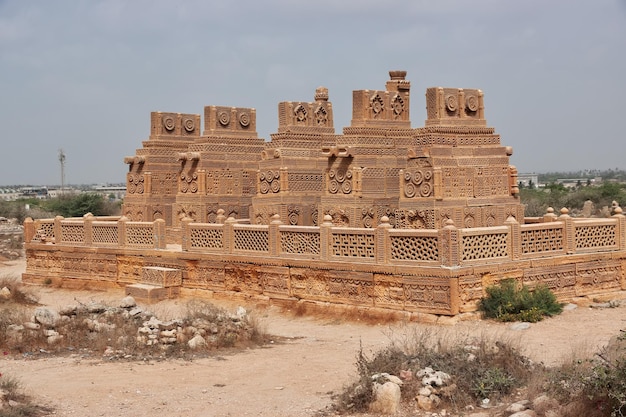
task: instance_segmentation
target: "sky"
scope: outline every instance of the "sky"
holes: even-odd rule
[[[426,118],[424,92],[430,86],[480,88],[484,93],[486,122],[501,135],[501,143],[515,149],[510,161],[521,173],[626,168],[626,0],[436,0],[318,0],[314,1],[274,0],[209,1],[205,0],[90,0],[0,0],[0,185],[61,184],[58,150],[64,149],[66,184],[123,183],[127,169],[122,158],[133,154],[149,136],[151,111],[203,114],[204,105],[218,105],[256,108],[258,135],[268,140],[278,126],[277,104],[282,101],[312,101],[316,87],[327,86],[333,106],[336,132],[351,123],[352,90],[384,89],[389,70],[407,70],[412,92],[411,127],[422,127]]]

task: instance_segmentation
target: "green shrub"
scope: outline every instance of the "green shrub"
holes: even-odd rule
[[[508,279],[503,281],[497,285],[486,287],[487,296],[482,298],[479,304],[479,310],[481,310],[486,318],[493,318],[500,321],[517,321],[536,322],[541,320],[546,316],[552,316],[562,313],[562,305],[557,302],[556,298],[550,289],[545,286],[537,286],[532,292],[524,285],[520,289],[514,279]]]

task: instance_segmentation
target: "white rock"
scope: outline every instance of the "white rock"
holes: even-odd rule
[[[518,402],[511,404],[506,408],[506,412],[511,413],[515,413],[529,409],[528,408],[528,403],[529,402],[526,401],[522,402]]]
[[[509,328],[512,330],[516,331],[525,330],[529,328],[530,328],[530,323],[526,322],[518,322],[520,323],[515,323],[510,326]]]
[[[247,313],[246,309],[244,308],[245,307],[239,306],[236,311],[235,315],[239,320],[243,320],[246,317]]]
[[[374,399],[369,407],[371,412],[390,415],[397,412],[400,404],[401,394],[401,390],[399,386],[392,382],[388,381],[382,385],[375,383],[373,388],[374,392]]]
[[[11,298],[11,292],[8,287],[2,287],[4,288],[0,289],[0,298],[3,299],[7,300]]]
[[[32,322],[25,322],[23,325],[24,328],[30,330],[38,330],[41,328],[40,324]]]
[[[52,335],[47,338],[47,342],[50,346],[59,342],[63,339],[63,335],[55,334],[57,335]]]
[[[131,308],[136,307],[136,300],[131,296],[129,295],[127,296],[121,300],[120,305],[121,308]]]
[[[46,307],[37,307],[34,313],[35,321],[45,326],[49,327],[53,327],[57,325],[60,320],[60,316],[58,312],[52,308]]]
[[[206,340],[201,336],[197,335],[190,339],[187,343],[190,349],[198,349],[206,346],[207,344]]]
[[[63,316],[67,316],[74,315],[77,313],[78,307],[75,305],[68,305],[63,307],[59,310],[59,314]]]

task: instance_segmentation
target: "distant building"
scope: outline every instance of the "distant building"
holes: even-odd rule
[[[523,187],[528,188],[530,184],[534,186],[534,187],[538,187],[539,183],[538,176],[538,174],[534,173],[522,173],[518,174],[518,183],[522,185]]]
[[[123,200],[125,196],[126,192],[126,185],[101,185],[99,186],[95,186],[93,190],[96,193],[106,198],[110,198],[112,195],[114,200]]]

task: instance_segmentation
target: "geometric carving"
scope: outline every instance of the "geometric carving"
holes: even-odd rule
[[[351,170],[348,170],[341,168],[337,169],[330,169],[328,172],[328,192],[332,194],[336,194],[340,191],[344,194],[350,194],[352,191],[352,180],[353,174]]]
[[[402,186],[404,197],[409,198],[420,197],[424,198],[432,196],[433,192],[433,181],[432,183],[433,175],[432,170],[428,169],[408,169],[402,171]]]
[[[276,171],[269,170],[264,172],[260,171],[258,175],[259,185],[259,192],[262,194],[266,194],[271,191],[273,193],[278,193],[280,190],[280,171],[276,170]]]

